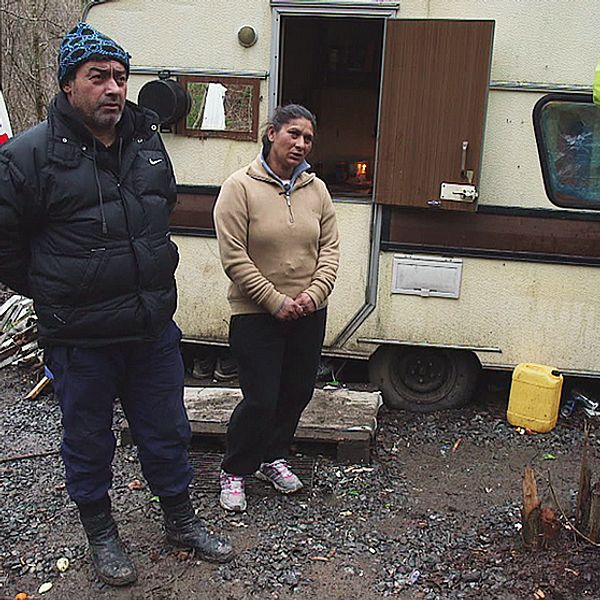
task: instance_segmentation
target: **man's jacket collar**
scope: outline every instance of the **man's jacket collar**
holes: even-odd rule
[[[93,135],[85,125],[77,112],[70,104],[64,92],[59,92],[50,103],[48,110],[48,158],[66,167],[74,167],[78,165],[84,152],[91,152],[94,145]],[[153,112],[139,107],[131,102],[127,101],[121,119],[117,125],[117,139],[122,138],[125,147],[134,139],[139,144],[158,132],[158,118]]]

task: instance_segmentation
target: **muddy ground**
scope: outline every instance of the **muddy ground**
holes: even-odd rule
[[[139,582],[124,589],[112,589],[98,582],[92,571],[74,505],[67,499],[58,449],[60,441],[60,417],[56,399],[50,391],[33,400],[22,399],[40,376],[39,370],[8,368],[0,372],[0,599],[14,599],[17,593],[26,592],[30,598],[147,600],[188,599],[364,599],[388,597],[404,600],[469,598],[570,600],[600,597],[600,551],[565,529],[556,546],[533,552],[524,549],[519,532],[522,471],[528,463],[535,468],[543,494],[549,494],[548,475],[566,516],[574,515],[584,415],[579,411],[548,434],[522,435],[506,423],[509,379],[489,374],[482,376],[476,401],[466,408],[426,416],[381,408],[379,430],[369,466],[340,465],[322,448],[302,447],[302,456],[292,457],[301,468],[308,489],[293,497],[280,497],[260,483],[252,483],[247,514],[230,517],[217,506],[217,454],[210,447],[191,492],[200,514],[214,529],[230,537],[238,550],[236,560],[225,566],[207,564],[167,546],[162,537],[160,512],[147,487],[131,490],[127,484],[142,477],[134,447],[118,446],[112,497],[121,532],[139,569]],[[594,471],[600,476],[600,439],[592,422],[591,446]],[[55,565],[59,558],[68,558],[69,568],[61,574]],[[43,596],[38,591],[44,582],[53,585]],[[117,406],[116,431],[123,423]]]

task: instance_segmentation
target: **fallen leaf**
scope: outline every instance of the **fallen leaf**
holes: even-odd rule
[[[540,589],[539,589],[534,593],[534,597],[538,600],[543,600],[546,596],[544,592]]]
[[[145,488],[145,484],[138,479],[135,479],[126,485],[131,490],[140,490]]]
[[[62,573],[66,572],[69,567],[69,561],[66,557],[62,557],[57,560],[56,565],[57,570]]]
[[[158,562],[160,559],[160,553],[155,549],[154,549],[149,552],[149,559],[153,562]]]
[[[38,592],[39,594],[43,594],[51,590],[53,586],[54,585],[50,582],[45,582],[47,583],[44,583],[39,587]]]
[[[15,600],[27,600],[28,596],[27,593],[23,592],[19,592],[21,593],[17,593],[15,597]]]
[[[332,547],[326,556],[330,559],[334,557],[337,551],[337,547]]]
[[[308,558],[310,559],[308,560],[316,561],[320,561],[327,562],[330,560],[326,557],[322,556],[312,556]]]
[[[458,438],[452,447],[451,452],[451,453],[455,453],[459,447],[462,442],[462,437],[461,437],[459,438]]]
[[[546,460],[555,460],[556,458],[556,456],[551,453],[546,453],[543,455],[543,459]]]

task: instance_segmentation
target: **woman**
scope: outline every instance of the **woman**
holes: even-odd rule
[[[312,397],[326,324],[326,301],[333,288],[339,262],[339,242],[333,203],[324,183],[308,170],[310,166],[305,159],[312,148],[316,127],[315,115],[302,106],[293,104],[277,108],[262,138],[263,150],[251,164],[230,176],[222,187],[213,212],[223,267],[231,281],[228,296],[232,312],[230,327],[230,345],[237,362],[243,398],[232,414],[227,433],[227,450],[222,464],[220,504],[227,510],[242,511],[246,509],[245,478],[253,474],[269,482],[282,493],[293,493],[302,488],[302,483],[290,469],[286,459],[300,416]]]

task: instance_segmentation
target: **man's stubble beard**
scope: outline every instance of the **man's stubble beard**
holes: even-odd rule
[[[89,125],[96,129],[105,130],[109,130],[114,128],[118,124],[122,117],[124,108],[117,114],[109,114],[105,115],[101,114],[100,109],[94,113],[90,122]]]

